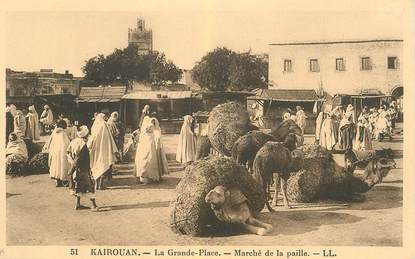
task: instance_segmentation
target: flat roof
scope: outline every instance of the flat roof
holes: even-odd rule
[[[268,45],[271,45],[275,46],[294,45],[310,45],[329,44],[335,44],[354,43],[365,43],[384,42],[403,42],[403,40],[401,39],[375,39],[373,40],[355,40],[335,41],[316,41],[302,42],[298,42],[278,43],[272,43]]]

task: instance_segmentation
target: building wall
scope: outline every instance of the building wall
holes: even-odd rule
[[[322,84],[324,90],[332,94],[337,93],[357,93],[361,90],[366,89],[378,89],[385,93],[389,94],[395,87],[403,85],[402,71],[403,63],[402,57],[403,47],[403,41],[395,40],[397,41],[384,41],[349,43],[322,44],[284,45],[270,45],[269,66],[269,76],[270,88],[295,89],[319,89]],[[371,57],[372,70],[361,70],[361,57]],[[396,56],[398,61],[397,69],[388,69],[387,62],[388,56]],[[317,59],[320,67],[320,72],[310,72],[310,59]],[[336,58],[343,58],[345,65],[345,71],[336,71]],[[284,72],[284,59],[292,59],[292,72]]]
[[[75,96],[78,94],[80,81],[79,79],[74,79],[71,74],[47,73],[47,74],[40,72],[16,72],[9,69],[6,73],[6,96],[25,96],[48,95],[53,95],[64,94],[68,93]]]

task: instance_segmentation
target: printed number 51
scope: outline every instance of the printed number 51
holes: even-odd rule
[[[70,255],[78,255],[78,250],[76,249],[70,249]]]

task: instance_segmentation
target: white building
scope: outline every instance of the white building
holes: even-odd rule
[[[403,77],[402,72],[403,62],[402,58],[403,48],[403,40],[388,39],[388,40],[345,41],[333,42],[315,42],[270,44],[269,61],[269,75],[270,89],[274,88],[283,89],[313,89],[317,90],[321,87],[331,94],[339,93],[348,94],[355,94],[368,89],[377,89],[386,94],[403,93]]]

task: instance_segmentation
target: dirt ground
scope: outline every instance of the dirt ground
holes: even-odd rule
[[[169,227],[169,201],[174,195],[175,187],[182,176],[183,168],[173,161],[169,162],[171,173],[159,184],[145,186],[137,185],[135,178],[132,174],[132,165],[119,166],[119,174],[115,176],[107,190],[97,192],[97,202],[102,211],[93,213],[88,210],[74,211],[75,198],[69,195],[68,188],[56,188],[46,174],[6,179],[7,191],[7,245],[232,245],[295,245],[368,246],[402,246],[402,178],[403,171],[402,148],[402,136],[398,136],[391,142],[375,143],[375,147],[391,147],[400,154],[396,160],[397,168],[391,171],[382,184],[376,186],[366,194],[364,202],[340,203],[333,201],[326,201],[304,204],[293,204],[294,208],[290,210],[278,207],[276,212],[270,213],[264,209],[259,218],[274,225],[274,231],[268,236],[262,237],[246,234],[224,237],[210,237],[198,238],[174,234]],[[168,153],[174,153],[178,135],[163,136]],[[336,155],[336,160],[342,161],[341,155]],[[309,137],[305,140],[310,143],[313,139]],[[89,205],[87,200],[83,205]]]

